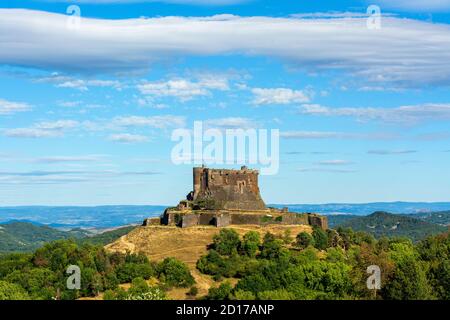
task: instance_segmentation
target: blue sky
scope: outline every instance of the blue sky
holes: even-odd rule
[[[202,121],[218,128],[256,128],[281,130],[279,174],[260,177],[262,196],[269,203],[305,203],[399,201],[449,201],[450,159],[450,1],[382,1],[216,1],[119,1],[20,1],[3,1],[0,5],[0,206],[14,205],[174,204],[190,191],[192,165],[174,165],[170,157],[172,148],[171,133],[176,128],[192,128],[194,121]],[[380,29],[368,29],[366,11],[369,4],[379,5],[382,12]],[[76,3],[82,11],[80,29],[69,28],[66,8]]]

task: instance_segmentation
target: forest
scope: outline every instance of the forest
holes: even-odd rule
[[[262,237],[252,230],[241,237],[231,228],[221,230],[214,238],[207,253],[198,260],[196,267],[201,273],[211,276],[214,282],[207,295],[199,296],[194,277],[186,264],[173,258],[167,258],[161,261],[149,261],[144,254],[110,253],[98,245],[67,240],[60,240],[48,243],[31,253],[8,253],[0,256],[0,299],[67,300],[99,296],[107,300],[154,300],[169,299],[167,292],[173,288],[186,288],[189,299],[236,300],[308,300],[312,299],[343,300],[379,299],[392,300],[450,300],[450,240],[448,232],[432,236],[415,243],[406,238],[376,238],[366,232],[356,232],[349,228],[324,231],[315,227],[312,234],[304,232],[294,235],[287,231],[282,237],[267,233]],[[67,276],[66,271],[68,265],[78,265],[81,270],[81,289],[69,290],[66,285]],[[368,277],[367,267],[377,265],[381,270],[381,290],[368,289],[366,282]]]

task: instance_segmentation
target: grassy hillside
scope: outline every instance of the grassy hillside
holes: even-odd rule
[[[130,232],[137,227],[135,226],[127,226],[123,227],[108,231],[92,236],[85,237],[79,240],[82,242],[87,242],[98,245],[105,245],[113,242],[124,235],[128,234]]]
[[[448,229],[446,227],[425,221],[405,215],[392,214],[385,212],[376,212],[370,215],[362,217],[355,217],[335,226],[349,227],[356,231],[363,231],[371,234],[378,238],[382,236],[393,237],[407,237],[414,241],[422,239],[428,236],[444,232]]]
[[[132,226],[128,226],[108,231],[92,236],[92,232],[78,228],[67,231],[63,231],[43,225],[37,225],[27,222],[15,221],[4,224],[0,224],[0,252],[30,252],[42,246],[44,243],[56,240],[65,239],[76,239],[79,243],[84,242],[88,242],[93,244],[104,245],[114,241],[120,237],[126,234],[136,227]]]

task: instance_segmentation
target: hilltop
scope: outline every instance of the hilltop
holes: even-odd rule
[[[111,252],[130,253],[143,253],[152,261],[161,261],[169,257],[175,258],[187,264],[197,283],[200,294],[206,294],[209,287],[215,283],[209,276],[200,273],[196,268],[196,264],[199,258],[208,252],[208,247],[213,241],[213,237],[223,229],[211,226],[197,226],[183,229],[175,226],[147,226],[136,228],[129,233],[121,237],[114,242],[105,246],[106,250]],[[305,225],[272,225],[268,226],[246,225],[236,225],[228,227],[237,231],[241,236],[250,231],[257,231],[262,237],[268,232],[282,237],[288,229],[292,237],[303,231],[310,233],[312,232],[312,227]],[[185,297],[185,291],[171,293],[171,297]]]

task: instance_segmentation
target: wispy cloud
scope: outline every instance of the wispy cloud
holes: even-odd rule
[[[366,153],[376,155],[399,155],[417,153],[417,151],[415,150],[370,150]]]
[[[92,79],[77,79],[70,76],[58,73],[52,73],[51,75],[43,77],[36,78],[32,81],[39,83],[51,83],[60,88],[68,88],[75,89],[81,91],[88,91],[90,87],[106,87],[113,88],[119,91],[123,89],[124,85],[120,81],[116,80]]]
[[[27,103],[9,101],[4,99],[0,99],[0,115],[4,115],[13,114],[19,112],[23,112],[32,110],[32,106]]]
[[[325,168],[318,168],[312,167],[314,168],[301,168],[296,170],[299,172],[315,172],[334,173],[352,173],[357,172],[356,170],[346,169]]]
[[[280,133],[280,137],[286,139],[359,139],[366,140],[364,139],[373,140],[390,140],[398,138],[397,134],[383,133],[366,133],[368,134],[360,133],[332,132],[321,131],[285,131]]]
[[[43,157],[35,159],[34,158],[34,162],[41,163],[51,163],[49,164],[58,163],[62,163],[83,162],[95,162],[100,161],[105,159],[105,155],[88,155],[84,156],[61,156]]]
[[[182,116],[164,115],[162,116],[150,116],[146,117],[142,116],[127,116],[117,117],[112,120],[112,125],[122,127],[149,127],[161,129],[172,128],[185,127],[185,117]]]
[[[334,159],[336,160],[326,160],[317,162],[318,165],[333,166],[342,166],[349,165],[353,164],[353,162],[346,160]]]
[[[64,134],[61,131],[49,130],[34,128],[17,128],[13,129],[8,129],[4,130],[4,134],[9,137],[20,138],[47,138],[60,137]]]
[[[149,137],[143,135],[124,133],[120,133],[122,134],[114,134],[110,135],[108,139],[115,142],[124,143],[128,143],[126,144],[133,143],[140,143],[149,141]]]
[[[394,108],[354,107],[349,107],[333,108],[316,104],[305,104],[300,107],[298,113],[305,115],[331,117],[335,116],[346,117],[353,117],[360,121],[370,121],[370,120],[386,122],[410,124],[416,124],[420,122],[433,120],[438,121],[446,121],[450,120],[450,104],[436,104],[431,103],[427,104],[395,107]]]
[[[126,171],[104,170],[95,171],[75,170],[38,170],[34,171],[25,171],[21,172],[15,171],[0,171],[0,184],[13,185],[36,185],[59,184],[64,185],[70,183],[91,183],[97,181],[109,181],[123,177],[129,176],[144,177],[157,175],[161,173],[157,171]]]
[[[209,128],[222,130],[229,129],[244,129],[242,130],[251,129],[255,129],[259,127],[259,124],[255,121],[251,119],[247,118],[239,117],[226,117],[224,118],[208,119],[203,122],[204,128],[209,129]]]

